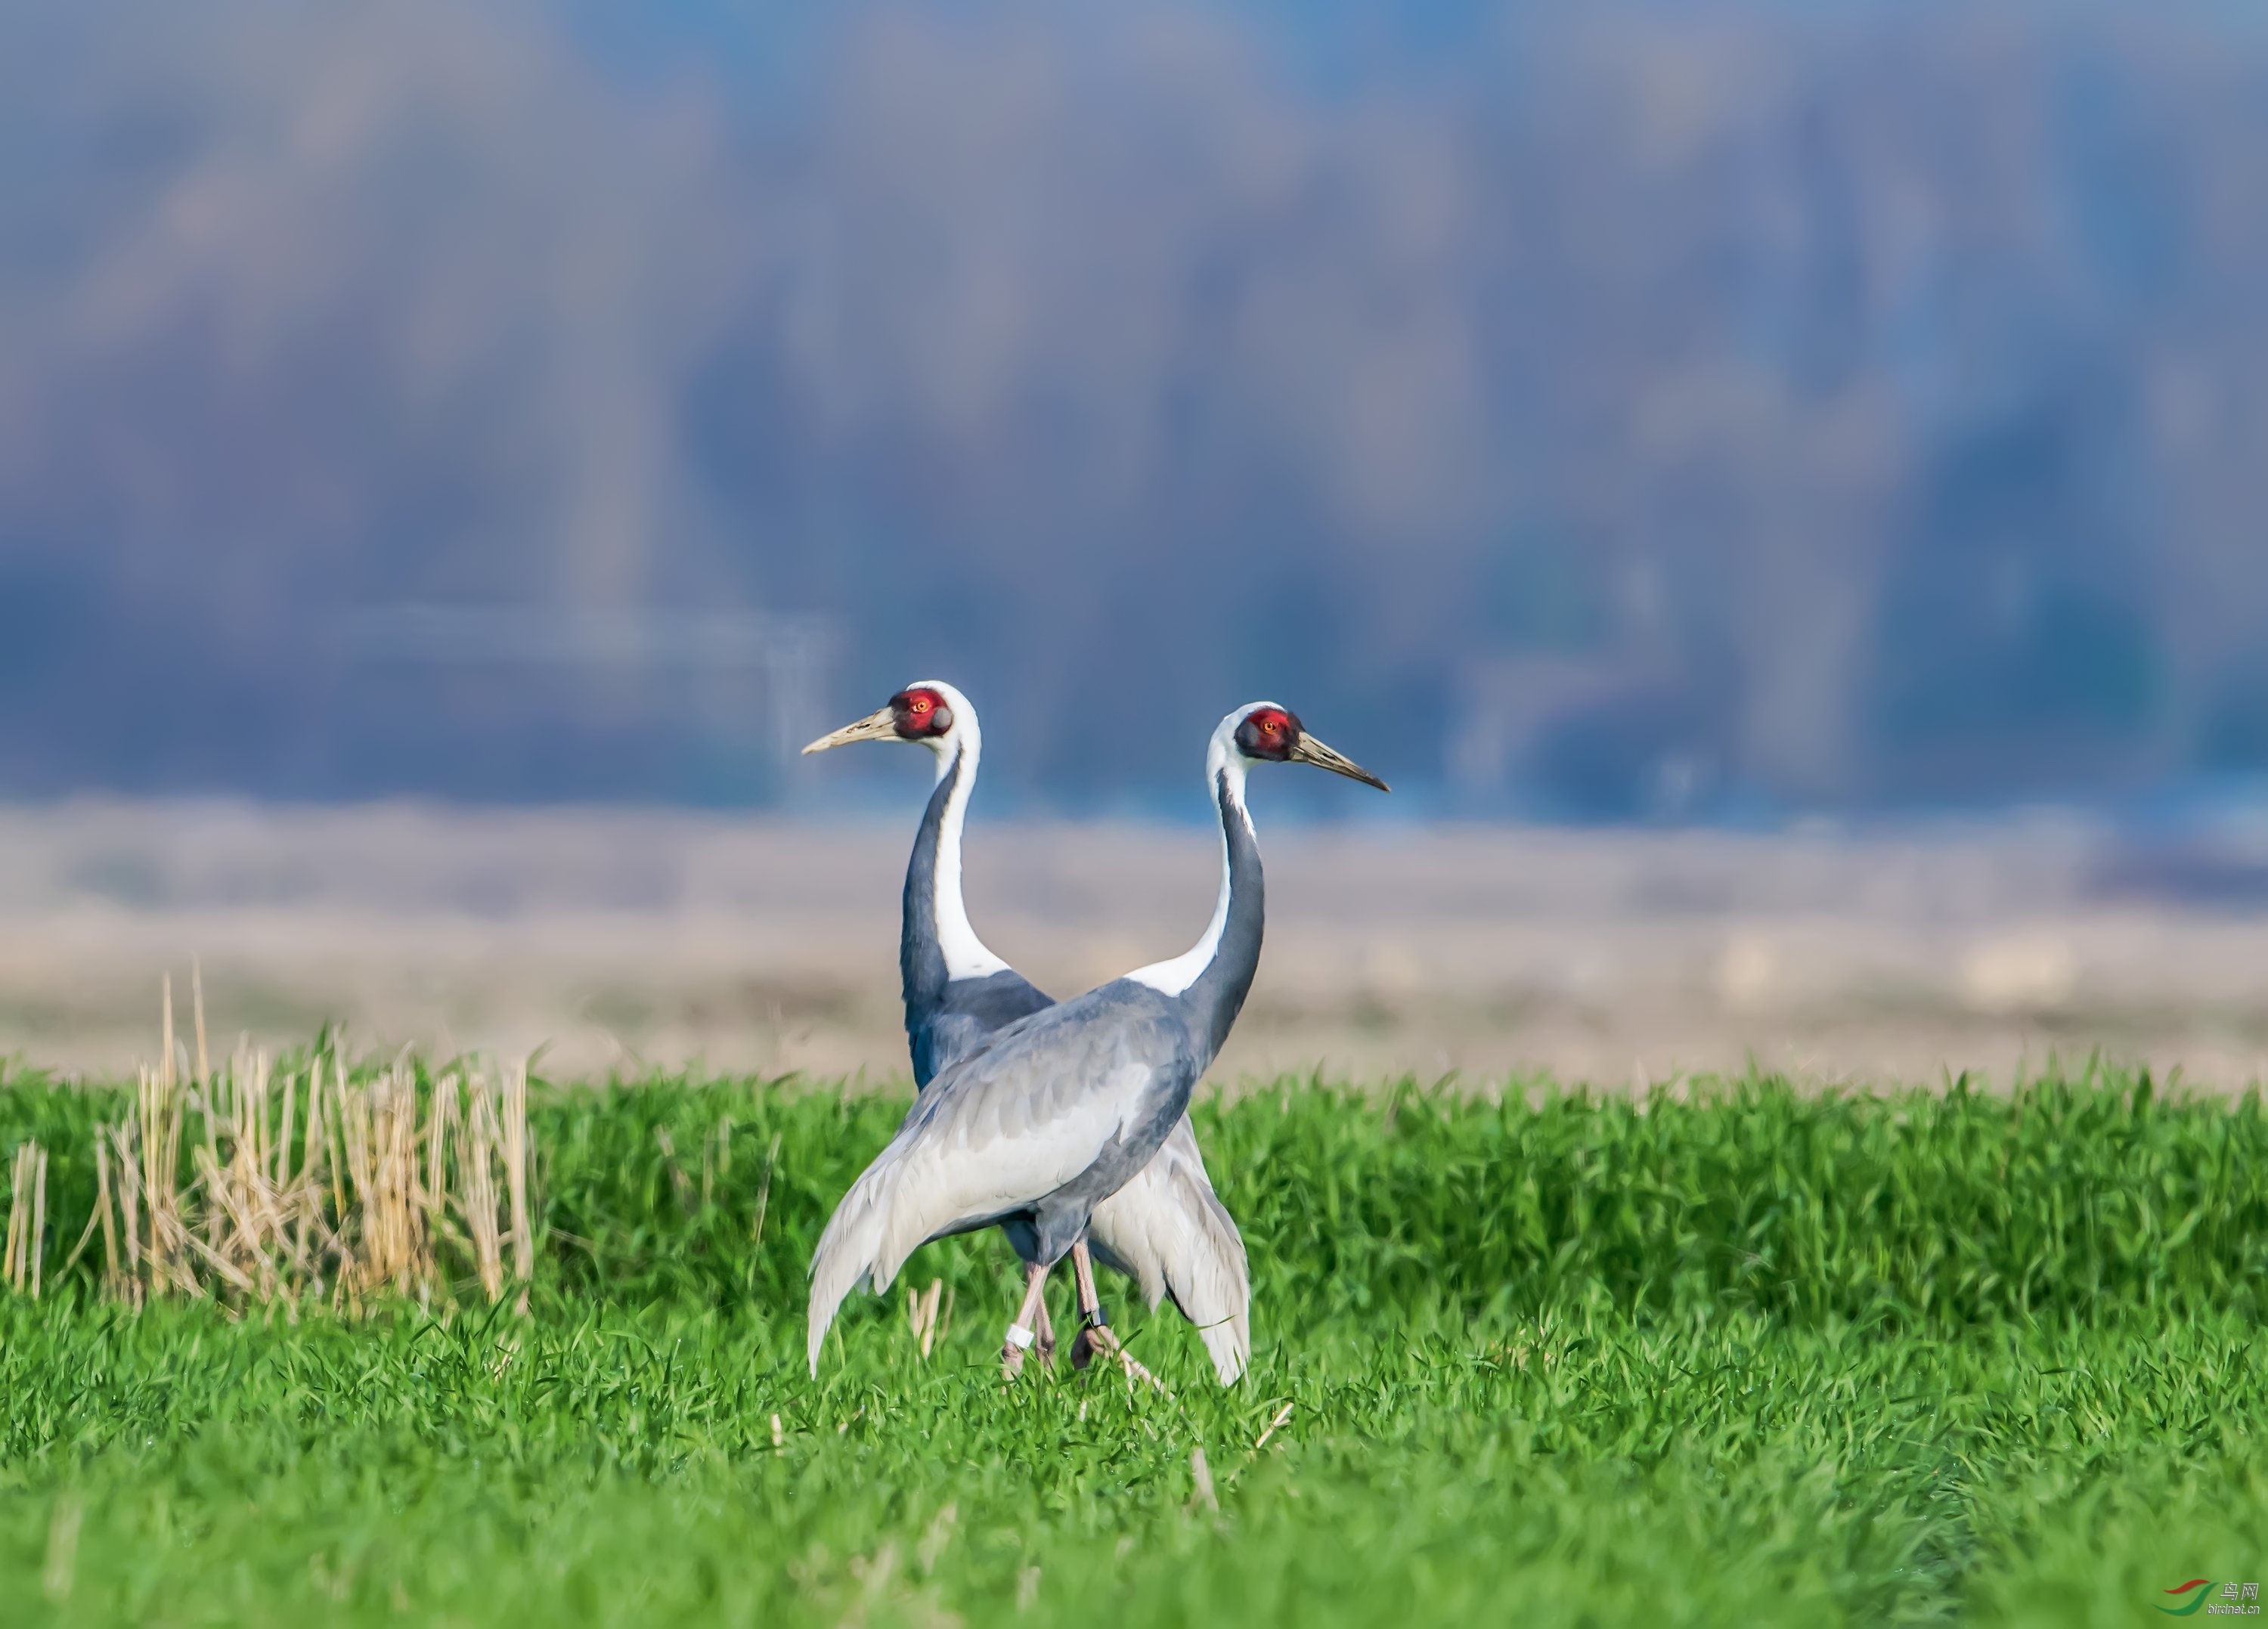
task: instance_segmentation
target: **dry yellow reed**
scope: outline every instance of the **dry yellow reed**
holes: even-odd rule
[[[11,1291],[39,1299],[42,1290],[48,1155],[34,1139],[27,1139],[17,1148],[12,1161],[9,1218],[4,1252],[4,1275]]]
[[[917,1292],[909,1283],[907,1288],[907,1311],[909,1324],[921,1359],[926,1362],[939,1332],[940,1296],[944,1287],[941,1279],[933,1279],[926,1292]]]
[[[504,1072],[504,1154],[512,1223],[515,1275],[521,1286],[515,1310],[524,1317],[529,1311],[528,1295],[534,1268],[534,1240],[529,1212],[527,1182],[526,1074],[525,1063],[505,1065]]]
[[[103,1283],[105,1293],[115,1298],[119,1295],[122,1283],[117,1237],[113,1220],[107,1136],[99,1131],[96,1148],[98,1181],[97,1219],[100,1225],[104,1243],[105,1268]]]
[[[469,1158],[466,1178],[467,1222],[474,1244],[476,1268],[490,1301],[495,1301],[502,1293],[502,1256],[492,1162],[499,1139],[493,1094],[483,1079],[470,1082],[468,1139]]]
[[[244,1043],[217,1066],[207,1039],[200,973],[192,972],[196,1057],[177,1056],[169,978],[164,988],[159,1062],[144,1070],[125,1118],[103,1131],[96,1149],[97,1210],[72,1263],[100,1226],[105,1242],[105,1293],[130,1305],[174,1291],[266,1302],[325,1299],[350,1309],[376,1296],[449,1297],[453,1275],[468,1264],[488,1301],[500,1301],[508,1288],[502,1243],[509,1237],[523,1313],[537,1242],[528,1212],[526,1070],[475,1065],[430,1079],[408,1055],[357,1078],[332,1041],[307,1057],[278,1060]],[[28,1143],[18,1154],[6,1256],[10,1281],[37,1294],[42,1268],[35,1241],[44,1226],[45,1155]]]
[[[10,1289],[20,1292],[21,1286],[18,1270],[19,1243],[28,1222],[28,1208],[25,1198],[27,1161],[33,1146],[28,1141],[17,1150],[12,1162],[9,1215],[4,1257],[0,1257],[0,1270],[4,1270]]]
[[[132,1144],[125,1126],[112,1128],[108,1134],[119,1161],[119,1183],[116,1197],[122,1216],[126,1262],[118,1281],[129,1305],[137,1308],[144,1303],[144,1286],[135,1267],[142,1259],[140,1242],[138,1188]]]

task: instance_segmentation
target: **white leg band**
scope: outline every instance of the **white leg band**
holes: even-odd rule
[[[1036,1338],[1035,1330],[1012,1323],[1006,1329],[1006,1342],[1019,1350],[1027,1350],[1033,1345]]]

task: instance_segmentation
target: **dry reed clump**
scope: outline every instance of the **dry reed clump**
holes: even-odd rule
[[[48,1155],[34,1139],[28,1139],[17,1149],[12,1163],[11,1193],[4,1255],[5,1277],[11,1290],[38,1299],[41,1294],[43,1254],[39,1242],[44,1237]]]
[[[941,1280],[934,1279],[926,1292],[917,1292],[909,1282],[906,1287],[906,1310],[909,1331],[921,1360],[927,1362],[935,1342],[950,1325],[952,1308],[950,1292],[946,1293],[945,1303],[941,1310],[939,1298],[944,1287]]]
[[[535,1257],[527,1179],[526,1067],[467,1065],[431,1075],[405,1055],[377,1072],[350,1072],[334,1038],[306,1057],[280,1061],[245,1044],[216,1070],[210,1063],[199,990],[194,1062],[174,1039],[170,979],[166,982],[160,1064],[142,1070],[130,1111],[97,1134],[95,1210],[65,1272],[101,1231],[104,1293],[134,1306],[168,1293],[297,1306],[310,1300],[352,1312],[375,1296],[452,1297],[453,1267],[467,1269],[492,1304],[517,1287],[517,1309],[525,1314]],[[29,1143],[18,1152],[9,1239],[10,1282],[20,1288],[18,1256],[30,1246],[29,1293],[39,1293],[38,1232],[43,1222],[45,1154]],[[26,1191],[33,1193],[28,1227],[18,1227]]]

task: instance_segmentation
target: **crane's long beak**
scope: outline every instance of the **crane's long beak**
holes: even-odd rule
[[[810,742],[801,749],[803,755],[810,755],[854,742],[865,741],[894,739],[896,735],[893,709],[887,705],[869,715]]]
[[[1299,734],[1289,754],[1290,760],[1315,765],[1385,792],[1391,790],[1384,781],[1312,735],[1303,732]]]

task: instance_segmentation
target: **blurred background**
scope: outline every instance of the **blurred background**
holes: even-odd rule
[[[1228,704],[1266,693],[1396,784],[1391,800],[1290,775],[1259,794],[1287,872],[1242,1064],[1561,1070],[1613,1082],[1762,1058],[1830,1074],[2014,1066],[2102,1044],[2244,1080],[2268,1043],[2268,18],[2252,6],[1908,3],[1016,4],[294,6],[83,2],[0,17],[0,1048],[113,1067],[163,965],[202,954],[222,1021],[282,1029],[347,1014],[380,1037],[559,1046],[567,1058],[894,1068],[894,899],[924,766],[881,748],[804,763],[794,748],[921,674],[961,682],[988,723],[975,910],[998,948],[1065,988],[1187,942],[1212,890],[1197,746]]]

